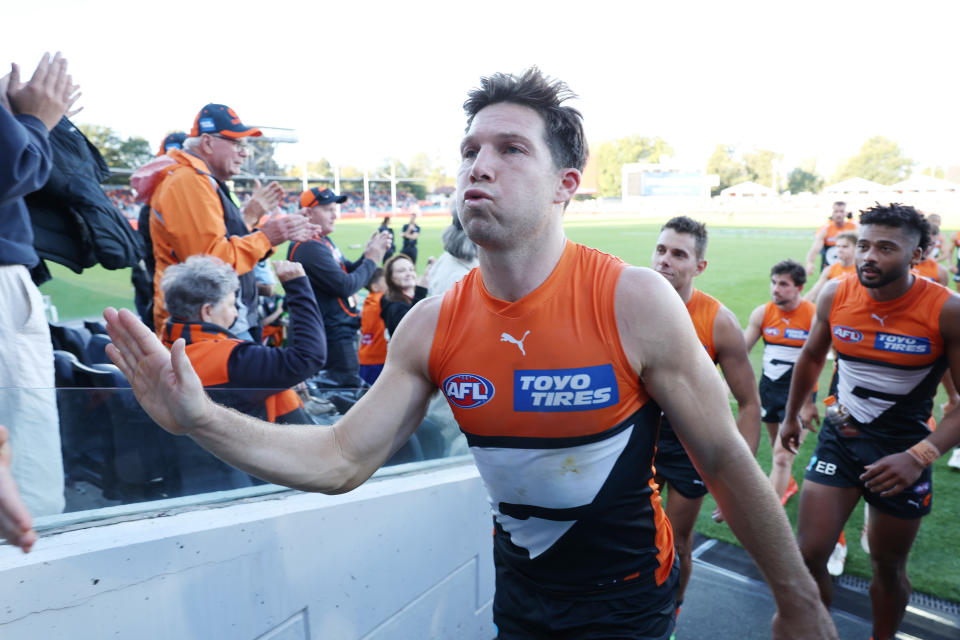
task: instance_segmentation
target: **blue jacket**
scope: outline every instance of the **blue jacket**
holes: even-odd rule
[[[15,116],[0,105],[0,265],[24,265],[31,268],[40,261],[33,247],[34,236],[28,211],[23,199],[24,196],[43,187],[49,177],[53,164],[53,155],[46,128],[40,120],[30,115]]]

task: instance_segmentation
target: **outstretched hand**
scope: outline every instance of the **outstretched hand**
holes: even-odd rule
[[[185,352],[185,341],[178,338],[169,352],[155,335],[130,310],[107,308],[104,313],[112,343],[106,347],[107,354],[129,381],[138,401],[151,418],[168,431],[176,435],[183,435],[202,425],[211,413],[214,405],[209,399]]]
[[[9,433],[5,427],[0,424],[0,535],[10,543],[19,547],[27,554],[37,539],[37,535],[33,528],[32,519],[26,507],[22,501],[10,470],[12,454],[11,447],[9,443]]]
[[[52,57],[45,53],[29,81],[22,83],[18,64],[12,64],[6,91],[6,95],[12,110],[15,114],[30,114],[41,120],[48,130],[52,130],[64,115],[70,116],[80,111],[71,109],[80,96],[78,85],[73,84],[72,78],[67,72],[67,60],[58,52]]]

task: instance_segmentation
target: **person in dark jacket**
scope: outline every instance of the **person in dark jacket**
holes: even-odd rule
[[[240,280],[231,266],[212,256],[196,255],[166,269],[160,284],[170,317],[163,330],[163,340],[169,347],[179,338],[186,340],[186,351],[205,388],[242,389],[238,394],[229,394],[229,404],[238,410],[272,422],[289,423],[310,423],[297,394],[290,388],[312,376],[323,367],[326,357],[322,318],[302,266],[296,263],[274,261],[278,277],[286,290],[286,303],[290,318],[290,339],[287,347],[268,347],[256,342],[237,338],[227,329],[237,317],[236,295]]]
[[[300,195],[301,214],[322,230],[310,241],[291,244],[288,250],[288,259],[302,264],[316,297],[322,315],[326,333],[328,353],[326,371],[337,384],[344,387],[360,387],[357,335],[361,319],[354,295],[369,281],[392,240],[388,233],[376,232],[367,244],[363,256],[352,262],[347,260],[329,237],[334,229],[337,213],[336,205],[345,202],[346,196],[339,195],[328,189],[311,188]]]
[[[385,253],[383,258],[384,262],[392,257],[395,251],[395,235],[393,230],[390,225],[391,221],[390,216],[385,216],[377,230],[378,233],[387,233],[390,237],[390,244]]]
[[[392,336],[400,322],[412,306],[427,296],[427,290],[426,285],[434,258],[430,258],[424,273],[418,281],[415,267],[411,259],[405,254],[401,253],[394,256],[387,261],[384,267],[384,272],[387,290],[380,302],[380,314],[384,321],[388,333]]]
[[[154,329],[153,315],[154,293],[153,283],[155,267],[155,261],[150,233],[150,209],[149,204],[143,204],[138,215],[138,232],[143,239],[145,250],[143,259],[131,268],[131,282],[134,288],[135,300],[135,306],[142,321],[150,328]],[[160,146],[158,157],[165,155],[168,150],[181,149],[187,137],[186,132],[173,132],[165,137]]]
[[[40,262],[33,245],[34,236],[24,196],[40,189],[47,182],[53,166],[53,156],[48,135],[78,98],[77,89],[67,71],[67,61],[58,53],[52,57],[45,53],[29,82],[21,82],[19,67],[14,63],[10,74],[0,81],[0,241],[0,345],[0,422],[10,430],[10,443],[16,454],[12,460],[11,472],[26,506],[35,516],[60,513],[64,506],[62,457],[56,403],[52,346],[41,294],[30,277],[29,270]]]

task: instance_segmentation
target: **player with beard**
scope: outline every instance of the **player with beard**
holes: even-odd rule
[[[798,539],[804,559],[819,586],[823,602],[829,606],[834,590],[826,566],[836,539],[861,495],[869,505],[868,537],[873,573],[870,592],[873,608],[873,634],[877,640],[893,637],[902,619],[911,591],[906,571],[908,557],[923,516],[930,512],[932,497],[931,463],[960,440],[960,412],[950,412],[932,434],[927,424],[937,386],[948,365],[955,378],[960,372],[960,295],[910,273],[911,264],[924,254],[930,242],[930,225],[912,206],[880,204],[863,212],[856,251],[857,277],[829,283],[819,298],[811,332],[795,367],[786,413],[780,434],[784,447],[796,453],[803,425],[798,414],[812,391],[832,341],[838,360],[838,401],[829,408],[801,490],[798,521]]]

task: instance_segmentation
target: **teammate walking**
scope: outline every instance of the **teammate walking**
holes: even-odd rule
[[[674,584],[672,535],[651,476],[659,408],[665,411],[720,503],[729,522],[768,579],[779,610],[773,624],[776,638],[837,638],[794,543],[783,510],[735,428],[720,379],[698,342],[678,297],[659,275],[566,240],[562,227],[563,210],[579,186],[587,151],[579,113],[561,102],[572,95],[564,84],[530,69],[521,76],[498,74],[483,80],[467,99],[468,129],[462,142],[456,199],[465,230],[480,248],[480,266],[443,297],[428,298],[414,307],[397,328],[381,378],[333,428],[275,427],[216,405],[205,396],[179,342],[168,353],[132,313],[105,311],[112,337],[111,357],[130,379],[139,400],[153,417],[173,433],[187,434],[225,460],[268,480],[307,490],[339,493],[360,485],[406,441],[420,423],[433,390],[441,388],[467,438],[492,502],[495,531],[496,594],[493,607],[500,638],[569,637],[667,638],[673,629]]]
[[[837,260],[826,269],[822,270],[818,279],[811,289],[804,295],[802,299],[815,303],[820,292],[826,283],[832,280],[838,279],[850,273],[855,273],[856,269],[854,257],[857,235],[856,231],[845,231],[837,235],[835,242],[835,254]]]
[[[874,639],[892,638],[902,619],[911,590],[906,571],[908,555],[924,515],[931,511],[932,490],[930,464],[960,440],[960,412],[950,412],[932,434],[927,425],[936,388],[948,363],[955,377],[960,374],[960,298],[945,288],[910,273],[910,264],[921,256],[930,244],[929,224],[914,208],[898,204],[878,205],[863,212],[856,253],[857,277],[829,283],[820,297],[809,338],[797,362],[781,434],[782,444],[795,453],[803,426],[798,416],[822,367],[831,341],[837,353],[839,375],[837,401],[828,412],[800,494],[798,540],[805,560],[819,586],[823,603],[830,605],[834,588],[825,567],[837,536],[862,494],[869,505],[868,535],[873,575],[870,590],[873,607]]]
[[[692,280],[706,269],[707,230],[705,225],[685,216],[671,218],[662,228],[652,258],[652,267],[672,285],[686,306],[700,342],[711,360],[719,365],[738,404],[737,428],[754,455],[759,442],[760,403],[754,375],[738,320],[734,314],[714,298],[694,288]],[[673,528],[679,566],[678,609],[682,606],[685,590],[691,576],[694,526],[704,497],[708,489],[666,417],[661,422],[656,459],[657,483],[668,488],[666,512]]]
[[[818,253],[821,258],[821,271],[837,261],[835,245],[838,235],[845,231],[857,231],[857,225],[847,218],[851,217],[846,213],[846,203],[838,201],[833,203],[833,209],[829,221],[819,228],[816,233],[815,238],[806,258],[806,270],[808,275],[812,275],[815,269],[815,259]]]

